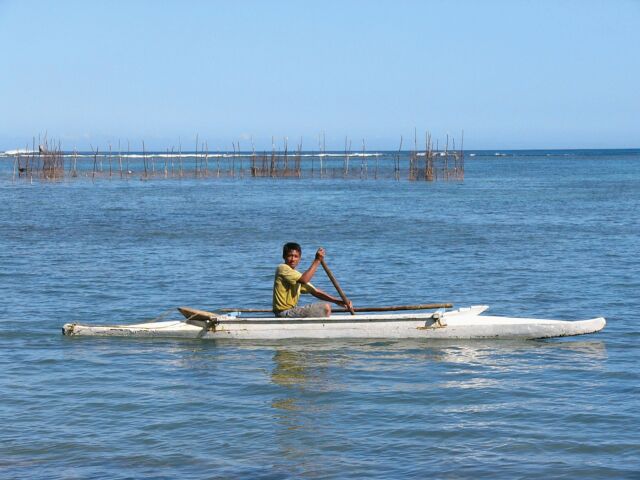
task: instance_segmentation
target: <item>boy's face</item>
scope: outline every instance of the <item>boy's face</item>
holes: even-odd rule
[[[293,269],[295,269],[298,265],[300,261],[301,255],[299,251],[295,250],[291,250],[284,256],[285,263]]]

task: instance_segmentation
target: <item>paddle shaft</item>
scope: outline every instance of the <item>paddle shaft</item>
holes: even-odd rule
[[[345,304],[349,303],[347,296],[341,288],[337,280],[330,269],[326,264],[324,260],[321,260],[321,264],[327,275],[338,292],[341,298]],[[356,315],[354,310],[352,306],[351,308],[347,308],[352,315]]]
[[[404,305],[354,307],[354,312],[377,312],[396,311],[421,310],[447,308],[453,307],[453,303],[434,303],[430,304]],[[233,312],[256,313],[272,313],[272,309],[250,308],[223,308],[221,309],[217,309],[216,312],[227,313]],[[335,308],[333,312],[345,312],[349,310],[342,308]]]

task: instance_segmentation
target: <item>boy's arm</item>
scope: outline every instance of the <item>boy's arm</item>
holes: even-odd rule
[[[325,251],[321,246],[317,251],[314,259],[311,265],[301,276],[298,280],[299,283],[306,284],[311,281],[312,278],[324,258]]]
[[[325,292],[317,288],[316,287],[315,291],[310,292],[313,296],[317,298],[322,300],[331,302],[344,307],[348,309],[352,307],[352,302],[350,301],[346,304],[339,298],[332,296]]]

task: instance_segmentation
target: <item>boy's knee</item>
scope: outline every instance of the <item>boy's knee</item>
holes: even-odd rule
[[[331,305],[329,304],[324,304],[325,314],[328,318],[331,314]]]

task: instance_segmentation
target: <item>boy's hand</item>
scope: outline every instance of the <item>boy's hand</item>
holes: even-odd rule
[[[321,262],[323,259],[324,261],[325,252],[324,248],[320,247],[317,251],[315,255],[315,259]]]

